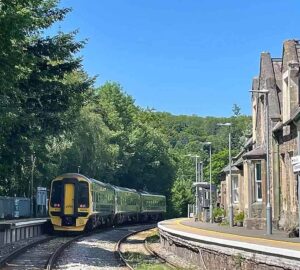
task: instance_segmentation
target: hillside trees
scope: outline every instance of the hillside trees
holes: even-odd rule
[[[41,185],[48,187],[51,180],[58,174],[79,171],[83,174],[113,184],[165,194],[176,215],[186,215],[187,204],[193,202],[192,183],[195,178],[195,161],[185,155],[190,154],[200,155],[205,167],[203,180],[208,180],[208,149],[202,143],[208,141],[212,142],[213,162],[213,181],[218,185],[220,181],[220,171],[228,162],[228,129],[216,126],[220,122],[232,122],[232,136],[233,154],[237,153],[249,134],[247,128],[251,118],[240,114],[239,106],[234,106],[234,116],[229,118],[221,117],[175,116],[171,114],[138,107],[132,97],[124,92],[120,84],[109,82],[95,89],[94,80],[84,72],[79,54],[85,43],[76,39],[76,32],[66,33],[60,32],[52,36],[45,36],[44,31],[55,23],[63,20],[70,10],[66,8],[59,8],[57,0],[0,0],[0,121],[1,125],[0,136],[0,195],[31,195],[29,183],[33,174],[34,187]]]
[[[42,173],[43,164],[47,161],[47,150],[45,146],[50,137],[59,135],[71,125],[75,114],[81,106],[84,98],[84,94],[89,88],[92,82],[84,73],[81,66],[81,60],[76,55],[85,43],[75,41],[75,33],[64,34],[60,33],[52,37],[45,37],[42,31],[63,18],[69,10],[57,7],[57,1],[52,0],[24,1],[15,0],[11,1],[1,0],[0,5],[0,41],[1,45],[0,60],[5,64],[0,66],[1,104],[0,118],[2,123],[0,149],[1,164],[0,177],[3,194],[24,194],[29,192],[28,184],[32,168],[35,162],[37,173]],[[81,74],[78,80],[69,79],[75,74]]]
[[[170,192],[174,173],[174,163],[172,157],[169,153],[169,146],[164,138],[165,137],[160,131],[156,130],[143,121],[144,112],[134,104],[134,100],[122,90],[121,86],[115,83],[108,82],[95,91],[90,103],[81,109],[80,117],[77,125],[75,134],[70,134],[70,138],[71,146],[63,152],[65,157],[61,164],[62,171],[74,171],[78,164],[82,173],[103,181],[127,187],[146,190],[154,192],[165,193]]]

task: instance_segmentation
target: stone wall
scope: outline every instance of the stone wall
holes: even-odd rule
[[[161,246],[181,258],[189,260],[189,262],[198,266],[198,269],[229,269],[238,270],[236,269],[245,270],[271,270],[294,269],[299,269],[298,264],[300,263],[295,260],[289,259],[258,253],[249,252],[241,249],[232,248],[218,245],[192,241],[181,237],[174,236],[160,230]]]
[[[293,172],[293,170],[291,162],[291,158],[297,154],[297,130],[294,124],[282,129],[282,133],[278,134],[279,151],[280,173],[280,214],[279,227],[284,230],[291,230],[297,226],[298,222],[298,209],[297,186],[297,176]]]

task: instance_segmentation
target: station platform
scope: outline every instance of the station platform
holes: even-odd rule
[[[5,220],[1,220],[0,223],[0,246],[3,245],[13,243],[21,240],[38,236],[44,233],[45,231],[46,226],[50,219],[47,217],[43,218],[31,218],[23,219]]]
[[[229,226],[222,226],[217,224],[213,224],[200,222],[195,222],[194,220],[186,218],[179,219],[175,219],[163,221],[158,224],[158,228],[163,231],[181,238],[203,243],[232,248],[250,252],[252,252],[295,260],[300,261],[300,242],[299,238],[288,238],[288,235],[284,232],[274,230],[273,235],[266,235],[266,232],[261,230],[251,230],[239,227],[230,228]]]
[[[32,218],[20,219],[4,220],[0,220],[0,231],[1,229],[1,228],[14,227],[27,226],[25,225],[34,224],[43,223],[49,220],[49,217],[45,217],[43,218]]]

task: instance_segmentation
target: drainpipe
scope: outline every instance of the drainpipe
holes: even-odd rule
[[[298,236],[300,239],[300,174],[298,171],[297,175],[298,185],[298,232],[299,236]],[[297,128],[297,155],[300,155],[300,124],[299,119],[297,119],[293,121]]]
[[[298,180],[298,224],[299,222],[298,227],[298,231],[299,237],[300,239],[300,176],[299,171],[297,176]],[[297,150],[299,156],[300,154],[300,127],[298,122],[297,127]]]

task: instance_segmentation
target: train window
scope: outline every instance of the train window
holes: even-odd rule
[[[89,194],[88,183],[84,182],[79,182],[78,193],[78,206],[81,208],[88,208],[89,206]]]
[[[61,207],[61,203],[62,187],[62,182],[60,181],[53,181],[52,186],[51,199],[50,203],[51,207]]]

